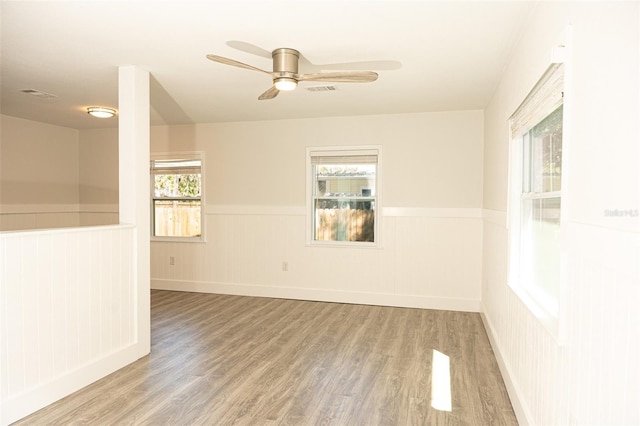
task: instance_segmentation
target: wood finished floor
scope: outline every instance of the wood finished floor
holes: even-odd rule
[[[150,355],[59,401],[16,423],[20,425],[59,425],[82,424],[109,425],[518,425],[479,314],[442,311],[163,291],[152,291],[152,350]],[[435,410],[431,405],[432,365],[434,349],[449,357],[452,412]]]

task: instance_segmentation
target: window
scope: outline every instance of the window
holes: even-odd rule
[[[165,158],[156,158],[151,160],[151,187],[152,236],[156,239],[167,239],[202,240],[202,156],[198,154],[187,154]]]
[[[553,65],[542,78],[511,118],[512,137],[510,227],[510,285],[544,312],[544,316],[557,317],[561,275],[561,262],[560,239],[561,213],[563,114],[563,65]]]
[[[312,244],[375,245],[377,241],[378,227],[377,211],[379,200],[379,166],[380,148],[362,147],[364,148],[334,148],[330,149],[312,148],[307,150],[308,172],[309,180],[308,237]]]

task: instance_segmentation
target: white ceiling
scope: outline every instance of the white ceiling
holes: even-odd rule
[[[348,0],[246,1],[4,1],[0,3],[1,31],[1,113],[8,115],[80,129],[117,126],[117,119],[99,120],[86,115],[85,108],[93,105],[117,107],[117,87],[118,65],[136,65],[151,72],[152,124],[175,124],[456,110],[483,108],[489,100],[534,1],[378,1]],[[379,72],[379,79],[372,83],[302,83],[295,92],[282,93],[274,100],[260,101],[256,98],[272,84],[269,75],[206,60],[206,53],[224,56],[271,71],[271,59],[255,54],[281,47],[296,48],[313,65],[367,62],[375,63],[326,66],[322,69],[367,69]],[[57,95],[49,100],[21,93],[26,88]],[[334,84],[336,91],[310,92],[306,87]],[[313,71],[302,64],[300,72]]]

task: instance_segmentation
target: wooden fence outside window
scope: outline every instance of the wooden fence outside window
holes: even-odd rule
[[[199,201],[154,200],[155,230],[154,235],[160,237],[196,237],[201,235],[201,202]]]
[[[330,202],[318,200],[316,206],[316,218],[315,241],[343,241],[374,242],[375,222],[375,212],[370,201],[360,202],[345,201],[337,202]]]

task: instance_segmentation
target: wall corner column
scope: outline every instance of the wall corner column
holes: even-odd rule
[[[120,66],[119,71],[119,223],[124,224],[133,224],[136,229],[134,246],[132,248],[135,260],[134,278],[137,290],[135,298],[137,317],[136,344],[140,358],[150,352],[150,216],[149,190],[150,186],[149,169],[150,147],[150,81],[149,72],[135,66]]]

